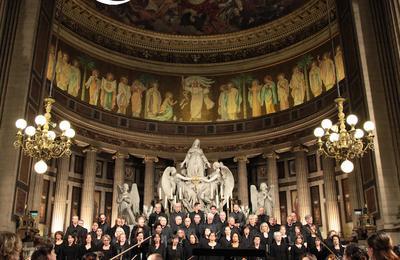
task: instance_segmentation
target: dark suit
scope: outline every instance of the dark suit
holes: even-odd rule
[[[103,230],[103,234],[106,234],[111,235],[110,232],[110,227],[106,222],[102,224],[102,223],[99,222],[98,224],[100,229],[101,228]]]
[[[190,217],[192,222],[194,223],[194,217],[197,213],[199,215],[201,219],[200,222],[200,223],[204,223],[205,219],[204,214],[204,212],[200,210],[197,212],[194,211],[189,213],[189,217]]]
[[[234,212],[230,213],[230,217],[233,217],[235,219],[235,223],[239,223],[241,229],[244,226],[246,221],[245,216],[242,212],[238,211],[240,212]]]
[[[165,213],[162,212],[158,213],[155,212],[151,213],[149,217],[148,226],[151,228],[153,228],[155,223],[157,222],[159,217],[164,217],[168,219]]]
[[[67,229],[64,238],[64,240],[67,241],[68,235],[71,235],[77,238],[77,240],[78,244],[82,244],[85,240],[86,235],[87,233],[87,229],[82,227],[78,225],[74,226],[75,225],[70,225]]]

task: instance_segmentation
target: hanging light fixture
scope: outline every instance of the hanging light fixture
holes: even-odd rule
[[[334,124],[330,119],[323,119],[320,127],[315,128],[314,134],[318,139],[318,153],[327,157],[334,158],[340,163],[341,170],[346,173],[352,172],[354,168],[353,159],[362,157],[368,150],[374,150],[374,136],[373,132],[375,128],[374,122],[366,121],[363,125],[363,129],[356,127],[359,118],[353,114],[346,116],[344,112],[344,105],[345,99],[341,96],[339,84],[337,77],[335,58],[333,62],[335,70],[336,84],[338,96],[335,101],[338,111],[338,123]],[[334,54],[334,44],[332,36],[331,25],[330,10],[328,0],[326,2],[327,7],[328,19],[329,34],[331,41],[332,54]]]
[[[72,139],[75,135],[75,131],[71,127],[70,123],[65,120],[60,122],[59,126],[60,134],[57,134],[56,124],[51,121],[51,114],[52,106],[55,101],[51,96],[54,83],[56,62],[54,62],[52,79],[50,84],[49,97],[44,99],[45,107],[45,114],[36,116],[34,121],[36,126],[28,125],[26,120],[22,119],[18,119],[15,124],[18,130],[14,144],[15,148],[22,148],[24,154],[37,160],[34,166],[35,171],[40,174],[46,173],[48,167],[46,161],[64,156],[70,156],[71,152],[70,147],[72,143]],[[57,32],[58,37],[56,38],[55,53],[57,53],[58,45],[58,41],[61,22],[63,1],[61,4],[59,22]]]

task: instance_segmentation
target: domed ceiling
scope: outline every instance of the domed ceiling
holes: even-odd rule
[[[111,6],[102,4],[94,0],[90,0],[89,5],[102,14],[130,26],[162,33],[185,35],[207,35],[224,34],[256,27],[284,16],[303,5],[307,0],[254,0],[250,1],[236,0],[132,0],[125,4],[117,6]]]
[[[218,64],[232,62],[236,62],[273,54],[312,38],[320,38],[321,33],[328,27],[326,0],[254,0],[250,1],[236,0],[134,0],[119,6],[110,6],[102,4],[94,0],[63,0],[63,7],[62,28],[69,42],[79,46],[83,45],[82,40],[87,44],[143,62],[162,64]],[[329,0],[329,7],[334,17],[335,9],[334,0]],[[60,10],[62,1],[58,0],[57,4]]]

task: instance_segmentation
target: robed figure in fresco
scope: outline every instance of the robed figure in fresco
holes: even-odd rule
[[[89,78],[85,84],[86,89],[89,89],[89,104],[97,106],[100,91],[101,87],[101,81],[99,77],[99,71],[95,69],[95,70],[92,71],[92,75]]]
[[[293,72],[292,77],[290,82],[291,94],[293,98],[294,102],[294,106],[302,104],[304,102],[306,87],[304,76],[304,75],[301,71],[298,66],[297,66],[293,68]]]
[[[336,47],[335,62],[336,65],[337,79],[339,81],[343,80],[345,77],[345,70],[344,66],[343,53],[340,45]]]
[[[50,45],[49,49],[49,53],[47,66],[47,70],[46,77],[48,80],[52,80],[53,79],[54,65],[56,61],[56,58],[55,49],[54,45]]]
[[[146,89],[142,82],[138,81],[140,80],[135,80],[132,84],[131,88],[132,92],[131,99],[132,112],[132,116],[136,117],[140,117],[140,116],[142,109],[142,97],[143,93]]]
[[[335,69],[333,61],[330,57],[330,54],[331,53],[327,52],[323,54],[323,58],[320,62],[321,78],[323,83],[326,88],[327,91],[333,87],[336,81],[335,74]]]
[[[276,86],[274,82],[273,81],[271,76],[267,75],[264,79],[264,86],[262,87],[261,94],[262,103],[265,103],[266,110],[266,114],[268,114],[276,112],[275,109],[275,104],[277,104],[278,98],[277,100]]]
[[[218,101],[218,115],[219,115],[221,120],[228,120],[227,105],[227,85],[223,84],[220,88],[220,93]]]
[[[226,105],[227,119],[230,120],[237,120],[238,118],[238,113],[240,113],[242,100],[242,97],[237,89],[232,82],[229,82],[226,87]]]
[[[187,177],[204,177],[206,168],[211,168],[211,166],[204,154],[202,149],[200,147],[200,141],[201,140],[197,139],[193,142],[192,146],[187,153],[187,154],[183,162],[182,162],[180,166],[182,169],[185,165],[187,169]]]
[[[58,53],[56,68],[56,77],[57,87],[65,91],[67,91],[69,82],[71,69],[71,65],[69,63],[69,55],[66,53],[62,53],[61,50]]]
[[[120,81],[118,85],[118,90],[117,101],[118,109],[117,113],[126,114],[126,110],[128,106],[130,100],[131,94],[131,88],[128,84],[128,79],[125,77],[121,77]]]
[[[280,106],[280,112],[289,108],[289,100],[288,100],[290,92],[289,89],[289,83],[284,74],[283,73],[279,73],[277,77],[277,90],[278,98]]]
[[[68,86],[68,94],[73,95],[71,96],[77,97],[80,89],[81,87],[81,72],[79,68],[79,63],[77,60],[73,60],[72,66],[70,68],[70,76]]]
[[[320,69],[317,65],[317,61],[313,61],[311,65],[311,68],[309,72],[309,80],[311,91],[312,92],[314,97],[315,97],[319,96],[322,92],[322,86],[321,73]]]
[[[161,106],[160,111],[158,115],[155,119],[157,120],[164,121],[168,121],[173,119],[174,115],[173,106],[178,102],[173,100],[173,95],[171,92],[167,92],[164,100]]]
[[[116,80],[114,80],[114,75],[111,73],[107,73],[106,78],[102,78],[101,89],[101,98],[100,96],[101,106],[106,110],[111,110],[115,107],[116,91],[117,91]]]
[[[213,108],[215,104],[209,97],[209,89],[214,81],[208,78],[200,76],[190,76],[183,80],[184,84],[184,90],[191,94],[190,105],[190,121],[202,120],[202,115],[203,103],[208,111]]]
[[[261,92],[262,86],[260,85],[258,80],[253,80],[252,83],[251,87],[249,89],[248,96],[248,100],[250,107],[252,110],[252,117],[256,117],[261,116],[261,109],[262,103]]]
[[[151,119],[155,118],[160,111],[162,99],[161,100],[161,95],[158,89],[159,87],[158,82],[154,81],[155,82],[150,83],[150,87],[147,91],[146,93],[145,104],[145,118],[147,118]]]

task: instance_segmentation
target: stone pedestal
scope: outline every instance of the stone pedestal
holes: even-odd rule
[[[61,231],[65,230],[64,227],[66,211],[66,205],[68,189],[68,185],[69,165],[70,157],[63,157],[58,160],[58,164],[56,182],[54,204],[52,215],[52,219],[51,232],[53,234],[57,231]]]
[[[295,164],[296,176],[297,192],[299,211],[298,213],[300,222],[305,223],[304,217],[309,214],[311,214],[311,200],[310,189],[308,181],[308,167],[306,153],[308,151],[306,147],[302,145],[300,145],[293,148],[293,151],[295,155]]]
[[[128,157],[129,156],[125,154],[120,152],[117,152],[113,157],[115,160],[114,178],[113,185],[113,194],[112,215],[112,219],[111,224],[113,225],[115,222],[115,220],[118,216],[118,205],[117,200],[119,192],[118,193],[119,186],[122,186],[124,182],[125,170],[125,161]]]
[[[89,230],[93,221],[94,207],[94,194],[95,188],[96,168],[97,148],[91,147],[84,151],[86,155],[84,167],[84,179],[82,191],[81,208],[81,214],[80,218],[84,220],[84,226]]]
[[[341,229],[339,208],[338,204],[337,191],[335,175],[335,161],[330,158],[323,158],[322,165],[323,163],[323,174],[325,193],[325,200],[326,212],[327,216],[328,230],[334,230],[340,233]]]
[[[246,164],[248,163],[247,156],[239,156],[234,158],[234,161],[238,163],[238,179],[236,183],[238,186],[238,197],[241,202],[242,207],[243,206],[249,206],[249,194],[248,196],[249,190],[247,174],[247,168]]]
[[[145,166],[145,171],[144,192],[144,205],[149,206],[151,205],[151,202],[154,198],[154,191],[155,185],[154,181],[155,177],[154,175],[155,173],[154,162],[158,162],[158,158],[153,156],[145,156],[144,160]]]
[[[277,164],[277,159],[279,159],[279,157],[275,152],[271,152],[271,153],[264,154],[263,158],[267,158],[267,166],[268,186],[272,187],[273,197],[273,216],[277,219],[278,223],[282,223],[281,217],[280,214],[279,191],[278,175]]]

